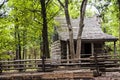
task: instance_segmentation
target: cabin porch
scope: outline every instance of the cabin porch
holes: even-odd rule
[[[99,41],[82,41],[81,48],[81,53],[79,54],[81,54],[80,58],[87,58],[94,55],[95,52],[98,56],[99,54],[102,55],[102,54],[105,55],[106,54],[107,56],[108,50],[105,49],[105,41],[101,41],[97,40]],[[69,41],[61,41],[61,59],[71,59],[71,55],[68,53],[70,52]],[[115,55],[116,53],[116,41],[111,41],[109,42],[113,42],[114,46],[114,51],[113,51]],[[75,50],[75,54],[76,52],[76,39],[74,42]]]

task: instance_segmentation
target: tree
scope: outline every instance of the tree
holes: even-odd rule
[[[21,58],[21,43],[20,36],[19,25],[15,25],[15,37],[16,49],[16,58],[14,58],[20,60]],[[18,22],[18,19],[16,19],[16,22]]]
[[[120,53],[120,0],[117,0],[118,10],[118,21],[119,33],[119,50],[118,50]]]
[[[81,6],[80,12],[80,16],[79,29],[77,40],[77,47],[76,54],[78,58],[82,55],[80,55],[81,53],[81,38],[84,25],[84,19],[85,13],[87,2],[87,0],[83,0]]]
[[[117,17],[119,17],[118,21],[119,19],[119,53],[120,51],[120,15]],[[120,14],[120,0],[118,0],[118,6],[119,10],[118,11],[119,13],[117,14]]]
[[[48,28],[47,21],[46,8],[46,0],[40,0],[41,6],[41,12],[43,20],[42,19],[43,27],[42,31],[43,45],[43,56],[47,57],[48,59],[50,57],[49,50],[48,36]],[[51,0],[48,0],[47,4],[49,1]]]
[[[23,57],[21,58],[25,58],[25,55],[32,55],[36,52],[38,53],[38,51],[36,51],[33,50],[38,50],[38,47],[42,45],[37,43],[43,43],[44,47],[43,52],[47,58],[48,57],[50,56],[49,51],[49,45],[48,41],[50,41],[50,38],[52,33],[52,29],[54,21],[53,20],[54,16],[56,16],[59,11],[57,7],[55,5],[53,1],[49,0],[45,0],[44,3],[45,1],[45,7],[42,3],[41,5],[41,1],[43,4],[43,0],[42,1],[38,0],[29,0],[31,1],[23,0],[25,1],[21,0],[17,1],[15,0],[9,0],[9,8],[11,8],[11,9],[9,13],[9,18],[10,16],[9,20],[10,20],[12,24],[17,24],[19,26],[20,40],[21,48],[22,52],[21,50],[21,54]],[[18,18],[18,22],[15,22],[15,18]],[[44,17],[43,19],[44,15],[46,15],[45,19]],[[45,13],[43,9],[45,8]],[[31,51],[32,51],[34,52],[29,52]],[[46,27],[47,24],[47,29]],[[54,10],[53,8],[54,6]],[[49,24],[49,28],[48,26]],[[34,37],[33,35],[34,33]],[[41,38],[42,36],[42,40]],[[27,48],[28,50],[26,50]],[[25,51],[29,51],[27,52]],[[42,27],[43,26],[45,27]]]
[[[71,54],[71,58],[74,58],[75,56],[74,43],[73,35],[73,31],[70,19],[68,8],[68,2],[69,4],[68,0],[65,0],[65,5],[59,0],[58,0],[61,6],[63,7],[66,19],[67,25],[69,32],[69,39],[70,49],[70,53],[68,54]]]
[[[9,45],[13,45],[13,37],[9,34],[13,31],[11,30],[9,24],[10,26],[10,22],[8,20],[8,15],[5,13],[9,12],[7,10],[7,5],[6,7],[5,3],[6,5],[8,0],[2,0],[0,3],[0,59],[10,59],[12,51],[11,53],[11,49],[12,50],[14,49]]]
[[[29,42],[32,42],[34,40],[30,40],[32,35],[29,35],[34,31],[30,28],[32,28],[33,19],[32,12],[29,11],[29,9],[34,8],[30,6],[32,2],[33,1],[25,1],[19,0],[19,2],[15,0],[9,0],[7,6],[8,4],[8,6],[11,10],[7,13],[9,14],[8,19],[10,23],[11,21],[11,25],[10,26],[15,29],[13,31],[12,33],[14,33],[14,39],[15,42],[13,46],[14,46],[14,50],[12,51],[15,51],[16,55],[15,53],[16,58],[14,59],[26,59],[27,57],[26,58],[27,52],[26,53],[27,49],[26,51],[27,48],[25,47],[29,47],[32,43]],[[26,31],[29,30],[29,33]],[[33,36],[36,37],[36,36],[37,35]],[[12,35],[13,37],[13,34],[11,34]],[[31,44],[27,44],[29,43],[30,43]],[[22,4],[24,5],[21,5]],[[29,38],[29,41],[28,40]]]
[[[77,40],[77,45],[76,54],[75,56],[74,45],[73,34],[73,30],[71,25],[69,13],[68,8],[68,0],[65,0],[65,5],[59,0],[58,0],[61,6],[63,7],[66,19],[67,24],[69,31],[69,35],[70,49],[70,53],[72,57],[73,58],[78,57],[79,58],[80,57],[81,47],[81,38],[82,32],[84,25],[84,19],[85,11],[87,3],[87,0],[83,0],[81,5],[80,16],[79,30]]]

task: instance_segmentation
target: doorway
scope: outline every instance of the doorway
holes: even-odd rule
[[[84,53],[83,57],[85,58],[86,57],[90,57],[91,55],[91,43],[85,43],[84,46]]]

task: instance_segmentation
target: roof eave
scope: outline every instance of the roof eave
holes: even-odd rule
[[[110,38],[112,39],[82,39],[82,41],[86,41],[89,42],[94,41],[107,42],[113,42],[118,40],[118,38],[112,38],[114,39]],[[68,41],[70,39],[60,39],[63,41]],[[76,40],[78,39],[73,39]]]

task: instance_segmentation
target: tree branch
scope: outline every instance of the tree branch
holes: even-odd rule
[[[87,3],[87,0],[83,0],[81,6],[80,14],[81,12],[80,17],[80,19],[83,23],[84,19],[85,11]]]
[[[28,10],[29,10],[29,11],[34,13],[35,12],[41,12],[41,10],[34,9],[24,8]]]
[[[5,3],[9,1],[10,0],[5,0],[1,3],[3,4],[0,4],[0,10],[2,8]],[[2,12],[4,13],[0,13],[0,17],[6,16],[5,15],[6,11]]]
[[[0,9],[1,9],[5,2],[5,0],[1,3],[3,4],[0,4]]]
[[[5,16],[4,14],[7,12],[5,11],[2,13],[0,13],[0,17],[4,17],[2,16],[6,17]]]
[[[3,4],[0,4],[0,10],[4,4],[10,0],[5,0],[1,3]]]
[[[50,17],[49,20],[47,20],[48,23],[59,13],[60,9],[55,13],[53,14],[54,15]]]
[[[84,19],[85,11],[87,3],[87,0],[83,0],[81,5],[80,14],[81,12],[80,16],[79,29],[77,39],[77,45],[76,56],[79,58],[81,58],[81,38],[84,25]]]
[[[69,9],[68,8],[68,0],[65,0],[65,8]]]
[[[62,4],[61,0],[58,0],[58,1],[63,8],[65,7],[63,3]]]
[[[49,1],[53,1],[51,0],[47,0],[46,4],[45,2],[46,6],[51,2]]]

